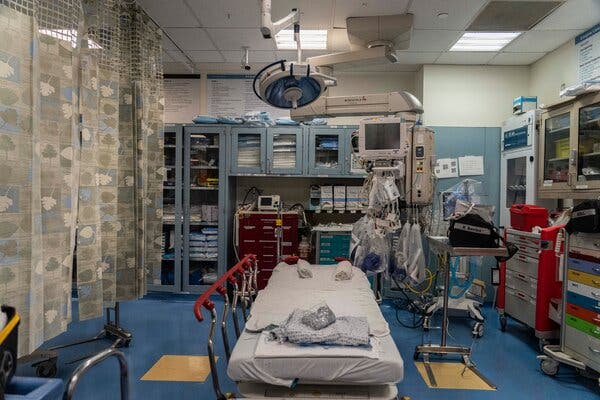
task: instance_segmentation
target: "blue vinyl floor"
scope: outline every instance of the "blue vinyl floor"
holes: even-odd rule
[[[399,395],[408,396],[413,400],[430,399],[542,399],[546,400],[557,399],[600,399],[600,393],[596,382],[579,376],[573,369],[562,365],[558,376],[554,378],[543,375],[539,369],[537,341],[524,327],[510,320],[506,333],[499,332],[497,313],[489,308],[484,309],[488,318],[484,337],[478,340],[473,350],[473,360],[481,372],[499,387],[497,391],[428,389],[417,371],[412,358],[415,346],[421,343],[423,333],[418,329],[412,330],[401,326],[396,319],[395,307],[387,301],[382,307],[383,313],[390,325],[392,334],[405,362],[405,379],[398,385]],[[131,389],[131,398],[135,400],[176,399],[214,399],[210,377],[203,383],[155,382],[139,380],[163,354],[178,355],[206,355],[206,339],[208,332],[208,320],[201,324],[196,321],[192,312],[192,297],[187,296],[177,297],[160,295],[121,304],[121,320],[123,325],[133,333],[133,341],[130,347],[123,350],[129,361]],[[110,360],[92,370],[82,380],[75,395],[75,399],[119,399],[117,360]],[[109,344],[105,340],[62,350],[59,354],[59,376],[64,379],[68,378],[76,366],[64,364],[70,360],[100,350]],[[45,344],[46,347],[93,336],[102,328],[103,320],[98,319],[89,321],[72,323],[67,332]],[[451,319],[450,331],[450,343],[471,344],[470,323],[467,319]],[[235,391],[235,383],[228,379],[225,372],[225,357],[220,357],[218,364],[223,391]],[[20,365],[18,375],[34,376],[36,372],[30,366]],[[430,332],[430,341],[435,342],[439,340],[439,330]],[[223,355],[220,336],[217,341],[217,353]],[[78,309],[75,302],[73,309]]]

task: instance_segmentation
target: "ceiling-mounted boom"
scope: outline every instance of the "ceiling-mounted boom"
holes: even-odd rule
[[[316,117],[332,117],[355,116],[382,115],[391,115],[402,114],[407,117],[414,116],[415,121],[418,115],[423,114],[423,107],[421,103],[415,96],[408,92],[402,91],[389,93],[346,96],[321,97],[308,105],[298,108],[290,110],[290,115],[292,119],[299,121],[311,120]]]

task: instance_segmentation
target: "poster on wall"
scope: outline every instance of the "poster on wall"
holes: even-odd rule
[[[250,112],[261,111],[265,111],[269,112],[272,119],[280,117],[289,117],[289,110],[281,109],[269,106],[258,98],[254,93],[252,86],[254,75],[245,75],[209,74],[207,77],[207,113],[212,116],[240,116]]]
[[[165,106],[164,117],[165,123],[191,123],[193,118],[200,114],[200,76],[191,78],[172,76],[164,78],[164,88]]]
[[[578,54],[578,73],[579,83],[581,83],[592,80],[600,79],[600,24],[598,24],[575,38],[575,42]]]

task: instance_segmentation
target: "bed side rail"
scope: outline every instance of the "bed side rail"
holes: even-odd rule
[[[214,351],[214,336],[217,324],[217,313],[215,305],[210,299],[211,295],[217,293],[223,297],[224,305],[220,321],[221,332],[227,361],[231,358],[231,351],[227,333],[227,322],[230,306],[237,339],[240,335],[239,319],[237,313],[237,305],[241,304],[244,322],[247,318],[247,311],[251,308],[253,297],[257,291],[257,283],[258,265],[256,256],[251,254],[243,258],[216,281],[203,293],[197,299],[194,304],[194,314],[199,322],[203,322],[202,307],[210,312],[211,318],[207,346],[213,389],[218,400],[224,400],[229,398],[221,391],[220,387]],[[233,286],[233,298],[230,304],[226,286],[227,281]]]

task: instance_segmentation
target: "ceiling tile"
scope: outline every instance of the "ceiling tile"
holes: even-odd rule
[[[171,57],[167,51],[163,51],[162,54],[162,62],[165,63],[174,62],[175,60]]]
[[[346,17],[373,16],[386,15],[401,14],[406,12],[410,1],[408,0],[335,0],[334,11],[334,27],[346,27]],[[422,1],[426,0],[418,0]]]
[[[313,28],[328,29],[332,27],[333,0],[277,0],[272,2],[272,20],[276,21],[284,17],[290,13],[293,8],[297,8],[300,13],[300,18],[301,28]]]
[[[433,64],[442,53],[443,52],[420,52],[400,51],[396,51],[396,53],[398,60],[397,64]]]
[[[260,6],[258,1],[245,0],[241,1],[237,0],[185,0],[196,14],[201,23],[205,27],[234,28],[251,28],[249,27],[259,28],[260,24]]]
[[[170,37],[174,40],[181,49],[186,50],[215,50],[215,48],[204,30],[200,28],[166,28],[165,30]]]
[[[499,53],[488,63],[491,65],[527,65],[531,64],[539,59],[547,53],[541,52],[513,53],[505,52],[503,53]]]
[[[252,49],[249,53],[249,61],[251,64],[272,62],[278,59],[275,51],[252,51]],[[223,55],[225,58],[226,62],[237,63],[241,63],[242,57],[242,53],[241,49],[236,51],[222,51]]]
[[[546,31],[531,31],[525,32],[504,48],[503,50],[507,52],[548,52],[553,50],[576,36],[581,31],[575,30],[566,30],[562,31],[554,31],[550,32]]]
[[[138,2],[149,15],[162,27],[194,27],[199,26],[199,22],[190,11],[183,0],[170,0],[167,5],[164,0],[138,0]]]
[[[252,50],[276,50],[274,39],[264,39],[261,34],[259,28],[230,28],[226,29],[222,28],[208,28],[207,31],[210,36],[219,50],[239,50],[243,46],[248,46]]]
[[[183,54],[179,51],[166,51],[166,52],[174,62],[188,63],[190,62],[187,57],[189,57],[189,56],[186,51],[185,55]]]
[[[162,48],[165,50],[177,50],[177,48],[171,40],[165,35],[163,35],[162,44]]]
[[[488,63],[497,53],[495,52],[445,52],[437,59],[436,64],[474,64],[483,65]]]
[[[462,31],[431,30],[413,30],[410,46],[408,51],[431,52],[444,51],[448,50],[462,35]]]
[[[414,29],[436,29],[459,30],[464,30],[469,23],[486,3],[480,0],[430,0],[422,1],[413,1],[410,8],[410,12],[414,14]],[[449,14],[446,18],[440,19],[437,15],[442,12]]]
[[[567,0],[567,1],[532,29],[537,30],[581,30],[590,28],[599,22],[600,18],[600,1],[596,0]]]
[[[195,62],[223,62],[224,58],[219,51],[200,51],[190,50],[185,53]],[[241,61],[241,56],[240,59]]]
[[[350,46],[346,29],[330,29],[328,32],[328,49],[335,52],[346,51],[350,51]]]

